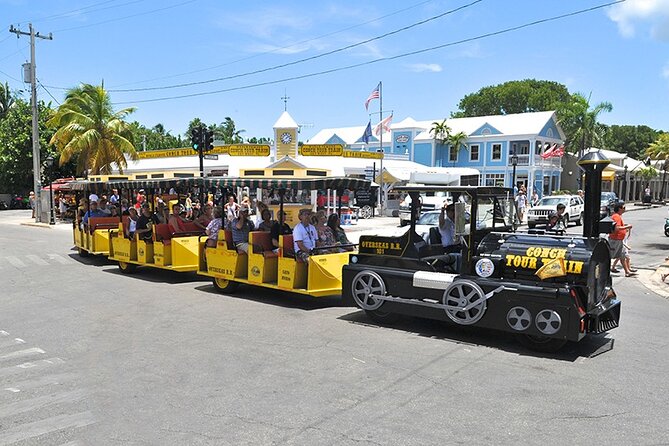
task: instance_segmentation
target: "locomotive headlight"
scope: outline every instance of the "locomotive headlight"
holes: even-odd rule
[[[358,257],[356,256],[351,256],[350,260],[352,264],[353,262],[354,264],[358,262]]]

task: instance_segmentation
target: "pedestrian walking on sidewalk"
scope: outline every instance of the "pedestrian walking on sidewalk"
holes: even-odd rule
[[[615,229],[609,236],[609,241],[611,256],[612,260],[619,259],[620,262],[625,272],[625,276],[628,277],[635,276],[637,273],[630,270],[629,264],[626,260],[625,255],[624,240],[627,233],[632,228],[632,224],[624,224],[622,217],[622,215],[625,211],[625,203],[616,203],[614,206],[614,212],[611,217],[615,223]],[[611,268],[611,272],[617,272],[612,263]]]

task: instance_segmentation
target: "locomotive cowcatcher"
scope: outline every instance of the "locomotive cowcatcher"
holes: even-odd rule
[[[400,314],[441,320],[458,325],[483,327],[513,333],[528,347],[542,351],[556,351],[568,341],[579,341],[590,333],[601,333],[619,326],[620,304],[612,287],[608,241],[602,238],[567,235],[537,230],[526,233],[515,232],[517,220],[511,189],[498,187],[420,187],[396,187],[412,197],[411,225],[404,235],[395,237],[375,236],[361,236],[359,244],[359,253],[351,254],[349,264],[343,267],[342,294],[346,302],[357,305],[372,319],[381,323],[391,323]],[[444,247],[439,239],[437,228],[431,228],[428,242],[418,235],[415,228],[421,193],[443,191],[456,210],[453,220],[460,244]]]

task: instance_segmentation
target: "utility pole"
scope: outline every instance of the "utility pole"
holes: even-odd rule
[[[52,35],[50,32],[48,36],[43,36],[38,32],[36,33],[31,23],[29,25],[29,32],[25,32],[15,28],[10,24],[9,32],[17,34],[17,38],[21,35],[25,35],[30,36],[31,55],[30,70],[31,96],[32,120],[32,135],[33,157],[33,181],[34,191],[36,195],[35,206],[35,214],[36,222],[41,222],[41,174],[40,147],[39,139],[38,114],[36,76],[35,53],[35,37],[47,40],[52,40]]]

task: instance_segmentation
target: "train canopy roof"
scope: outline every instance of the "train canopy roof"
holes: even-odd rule
[[[115,189],[160,189],[167,190],[171,188],[180,189],[195,187],[214,188],[230,188],[243,187],[269,189],[283,189],[324,190],[331,189],[340,190],[349,189],[353,190],[368,189],[373,185],[371,181],[364,179],[344,177],[328,177],[303,179],[287,178],[249,178],[227,177],[191,177],[187,178],[152,179],[142,180],[115,180],[103,182],[89,181],[78,181],[70,183],[72,190],[100,193]]]

